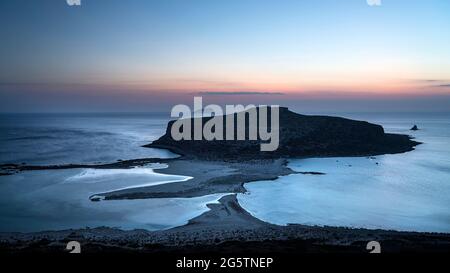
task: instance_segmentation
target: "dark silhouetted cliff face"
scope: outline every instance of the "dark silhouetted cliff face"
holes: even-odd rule
[[[336,156],[366,156],[407,152],[413,150],[415,146],[419,144],[406,135],[386,134],[381,126],[362,121],[357,121],[338,117],[301,115],[290,111],[286,108],[280,107],[280,139],[278,149],[269,153],[260,151],[261,140],[251,141],[226,141],[188,140],[174,141],[171,136],[171,127],[175,121],[169,122],[165,135],[145,147],[166,148],[183,155],[212,160],[241,160],[286,157],[313,157]],[[210,118],[204,116],[203,121],[203,126]],[[270,125],[270,110],[268,122]],[[246,121],[246,128],[248,128],[248,121]],[[193,124],[193,118],[190,123]]]

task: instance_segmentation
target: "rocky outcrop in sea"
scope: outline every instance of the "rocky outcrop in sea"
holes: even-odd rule
[[[375,155],[401,153],[413,150],[416,145],[420,144],[407,135],[385,133],[382,126],[363,121],[353,120],[339,117],[303,115],[291,111],[285,107],[279,107],[279,146],[277,150],[269,152],[260,151],[260,144],[265,142],[261,140],[184,140],[176,141],[171,136],[171,128],[175,121],[169,121],[165,135],[145,147],[164,148],[183,155],[198,158],[212,160],[235,160],[239,161],[251,159],[276,158],[311,157],[364,156],[371,156]],[[212,117],[203,117],[202,124],[206,123]],[[246,119],[247,136],[248,134],[248,119]],[[224,125],[223,134],[226,135],[226,125]],[[236,121],[237,114],[233,114]],[[194,124],[193,117],[190,124]]]

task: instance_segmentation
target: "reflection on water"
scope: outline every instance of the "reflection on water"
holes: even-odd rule
[[[115,191],[127,189],[151,186],[160,184],[182,182],[192,179],[192,177],[160,174],[154,172],[153,168],[157,167],[161,168],[160,164],[151,164],[145,167],[137,167],[130,169],[84,169],[79,173],[64,180],[65,183],[75,184],[76,183],[80,183],[80,185],[88,183],[95,183],[95,187],[102,190],[104,192]]]
[[[343,226],[420,231],[450,232],[450,123],[448,118],[414,118],[422,130],[413,133],[418,140],[424,142],[415,151],[403,154],[378,156],[374,158],[321,158],[293,160],[289,164],[295,171],[315,171],[327,173],[323,176],[305,175],[297,174],[279,178],[275,181],[256,182],[245,185],[250,194],[238,196],[240,203],[255,216],[263,220],[279,224],[297,223],[315,225]],[[384,125],[387,131],[399,133],[410,134],[410,121],[403,119],[386,118],[374,121]]]
[[[400,115],[382,114],[344,116],[382,124],[387,132],[411,134],[424,143],[415,151],[404,154],[380,156],[374,158],[335,158],[292,160],[290,166],[297,171],[314,171],[328,173],[324,176],[304,175],[290,175],[277,180],[245,184],[251,194],[238,196],[241,204],[253,214],[261,219],[278,224],[296,223],[423,231],[439,231],[450,232],[450,117],[441,115],[411,114]],[[212,195],[196,198],[129,200],[90,202],[89,195],[119,189],[186,180],[190,177],[156,174],[150,169],[158,166],[121,170],[98,170],[88,169],[35,171],[0,177],[0,231],[25,231],[104,226],[120,227],[125,229],[142,228],[153,230],[180,225],[207,210],[206,204],[217,201],[222,195]],[[129,159],[145,157],[173,157],[170,152],[140,147],[164,133],[167,120],[162,116],[137,115],[125,116],[47,115],[36,116],[24,115],[0,115],[0,162],[25,162],[29,164],[47,164],[113,162],[120,159]],[[421,130],[414,132],[408,131],[416,123]]]
[[[143,228],[151,230],[167,228],[184,224],[190,219],[207,210],[206,204],[218,200],[221,195],[211,195],[198,198],[182,199],[157,199],[92,202],[88,199],[92,194],[133,187],[146,186],[186,180],[190,177],[158,174],[153,172],[152,168],[162,167],[151,165],[146,167],[122,170],[79,169],[73,170],[58,170],[23,172],[12,176],[0,176],[0,231],[33,231],[104,226],[119,227],[125,229]],[[165,130],[168,116],[151,114],[41,114],[37,115],[23,114],[1,114],[0,122],[0,163],[24,163],[38,165],[80,163],[114,162],[120,160],[153,157],[167,158],[177,156],[168,151],[141,147],[162,135]]]
[[[173,198],[134,200],[119,200],[95,202],[90,201],[88,197],[93,194],[122,188],[153,185],[185,180],[190,177],[158,174],[154,173],[150,168],[135,168],[122,170],[94,170],[90,169],[68,170],[57,170],[25,172],[11,176],[0,177],[0,231],[23,231],[21,232],[48,230],[57,230],[71,228],[96,227],[101,226],[119,227],[123,229],[134,229],[139,228],[151,230],[164,229],[185,224],[190,219],[208,210],[206,204],[216,202],[222,195],[210,195],[197,198]]]

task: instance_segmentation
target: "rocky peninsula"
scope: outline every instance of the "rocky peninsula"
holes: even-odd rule
[[[0,233],[0,251],[39,251],[48,252],[59,251],[69,239],[82,242],[86,251],[167,252],[175,252],[188,249],[190,253],[201,252],[206,246],[209,251],[236,253],[243,249],[259,252],[270,252],[275,250],[281,253],[300,252],[365,252],[365,244],[369,241],[376,240],[381,242],[386,250],[395,252],[400,251],[447,251],[450,246],[450,235],[440,234],[354,229],[335,227],[317,227],[298,225],[279,226],[264,222],[252,216],[239,205],[235,193],[242,193],[246,191],[244,184],[249,182],[263,180],[274,180],[281,176],[296,173],[287,166],[289,158],[345,156],[373,156],[382,154],[401,153],[413,150],[416,145],[420,144],[407,135],[387,134],[381,126],[362,121],[326,116],[309,116],[297,114],[285,108],[280,108],[280,142],[279,149],[273,152],[260,152],[260,141],[176,141],[171,138],[170,131],[174,121],[169,122],[165,135],[147,146],[168,149],[182,155],[178,158],[166,159],[151,158],[121,161],[113,163],[93,165],[75,164],[52,166],[34,166],[9,164],[0,166],[3,174],[7,175],[23,171],[51,169],[90,168],[112,169],[144,166],[150,163],[165,163],[167,168],[156,168],[155,172],[188,176],[192,178],[185,181],[99,193],[90,197],[92,201],[108,202],[108,200],[179,197],[186,198],[221,192],[225,195],[217,204],[209,204],[209,211],[189,221],[186,225],[167,230],[153,232],[144,230],[124,231],[111,228],[102,228],[31,233]],[[314,170],[300,170],[302,175],[327,175]]]
[[[145,146],[150,147],[168,149],[176,153],[205,160],[222,160],[242,161],[271,158],[333,157],[344,156],[372,156],[376,155],[401,153],[413,150],[416,145],[420,144],[407,135],[391,134],[385,133],[382,126],[363,121],[359,121],[339,117],[302,115],[291,111],[285,107],[279,107],[279,146],[277,150],[269,152],[260,151],[260,144],[265,141],[259,140],[248,140],[244,141],[236,140],[174,140],[171,135],[171,130],[175,121],[170,121],[164,135],[157,140]],[[246,110],[245,128],[247,128],[246,134],[248,138],[249,116],[250,110]],[[226,124],[227,118],[224,118],[223,134],[226,135]],[[206,123],[212,117],[203,117],[202,124]],[[195,118],[191,118],[191,124],[195,124]],[[238,120],[235,112],[233,119]],[[270,111],[268,115],[270,121]],[[258,112],[261,110],[256,108]]]

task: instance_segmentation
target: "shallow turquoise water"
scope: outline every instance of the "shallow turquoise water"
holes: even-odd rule
[[[146,186],[185,180],[189,177],[153,173],[151,168],[136,168],[124,170],[95,170],[91,169],[65,170],[33,171],[0,178],[0,231],[18,231],[22,232],[105,226],[127,229],[138,229],[159,230],[186,224],[188,220],[197,216],[208,210],[206,204],[216,202],[222,195],[218,194],[194,198],[170,198],[135,200],[118,200],[95,202],[90,201],[89,198],[92,194],[124,188]]]
[[[378,156],[374,158],[319,158],[291,160],[289,166],[297,171],[314,171],[327,173],[321,176],[298,174],[282,177],[277,180],[250,183],[245,185],[250,193],[238,196],[239,201],[245,209],[260,219],[277,224],[299,223],[303,224],[356,227],[419,231],[450,232],[450,118],[438,116],[413,118],[405,116],[399,118],[387,117],[373,121],[383,125],[390,132],[411,134],[424,143],[414,151],[402,154]],[[408,130],[411,126],[411,119],[423,129],[415,133]]]
[[[92,194],[132,187],[139,187],[185,180],[189,178],[181,175],[165,175],[154,173],[151,165],[147,167],[123,170],[78,169],[68,170],[30,171],[10,176],[0,176],[0,231],[34,231],[105,226],[127,229],[144,228],[150,230],[158,230],[186,224],[188,220],[208,210],[205,204],[216,202],[222,195],[212,195],[196,198],[178,198],[92,202],[88,199]],[[18,115],[0,115],[0,163],[24,163],[36,165],[79,163],[114,162],[118,160],[152,157],[172,157],[177,156],[165,150],[143,148],[142,145],[149,143],[164,133],[168,118],[162,115],[146,114],[65,114],[61,115],[47,114],[34,115],[28,114]]]
[[[249,194],[238,195],[240,203],[255,216],[263,220],[279,224],[295,223],[405,230],[450,232],[450,115],[403,114],[347,115],[347,117],[381,123],[388,132],[411,134],[424,143],[414,151],[405,154],[378,156],[374,159],[368,158],[317,158],[291,161],[290,166],[297,171],[315,171],[326,172],[325,176],[297,175],[282,177],[275,181],[264,181],[246,184]],[[125,229],[144,228],[151,230],[163,229],[184,224],[190,219],[208,210],[205,204],[217,201],[223,194],[212,195],[196,198],[179,198],[90,202],[89,196],[101,192],[131,187],[136,187],[189,179],[181,175],[163,175],[154,173],[150,167],[125,170],[96,170],[90,169],[35,171],[0,177],[0,231],[32,231],[104,226],[120,227]],[[163,150],[148,149],[140,147],[164,133],[167,119],[157,116],[146,115],[116,116],[35,116],[0,116],[0,162],[25,162],[29,164],[51,164],[105,162],[143,157],[170,157],[175,155]],[[416,132],[408,131],[413,124],[417,124],[421,130]]]

